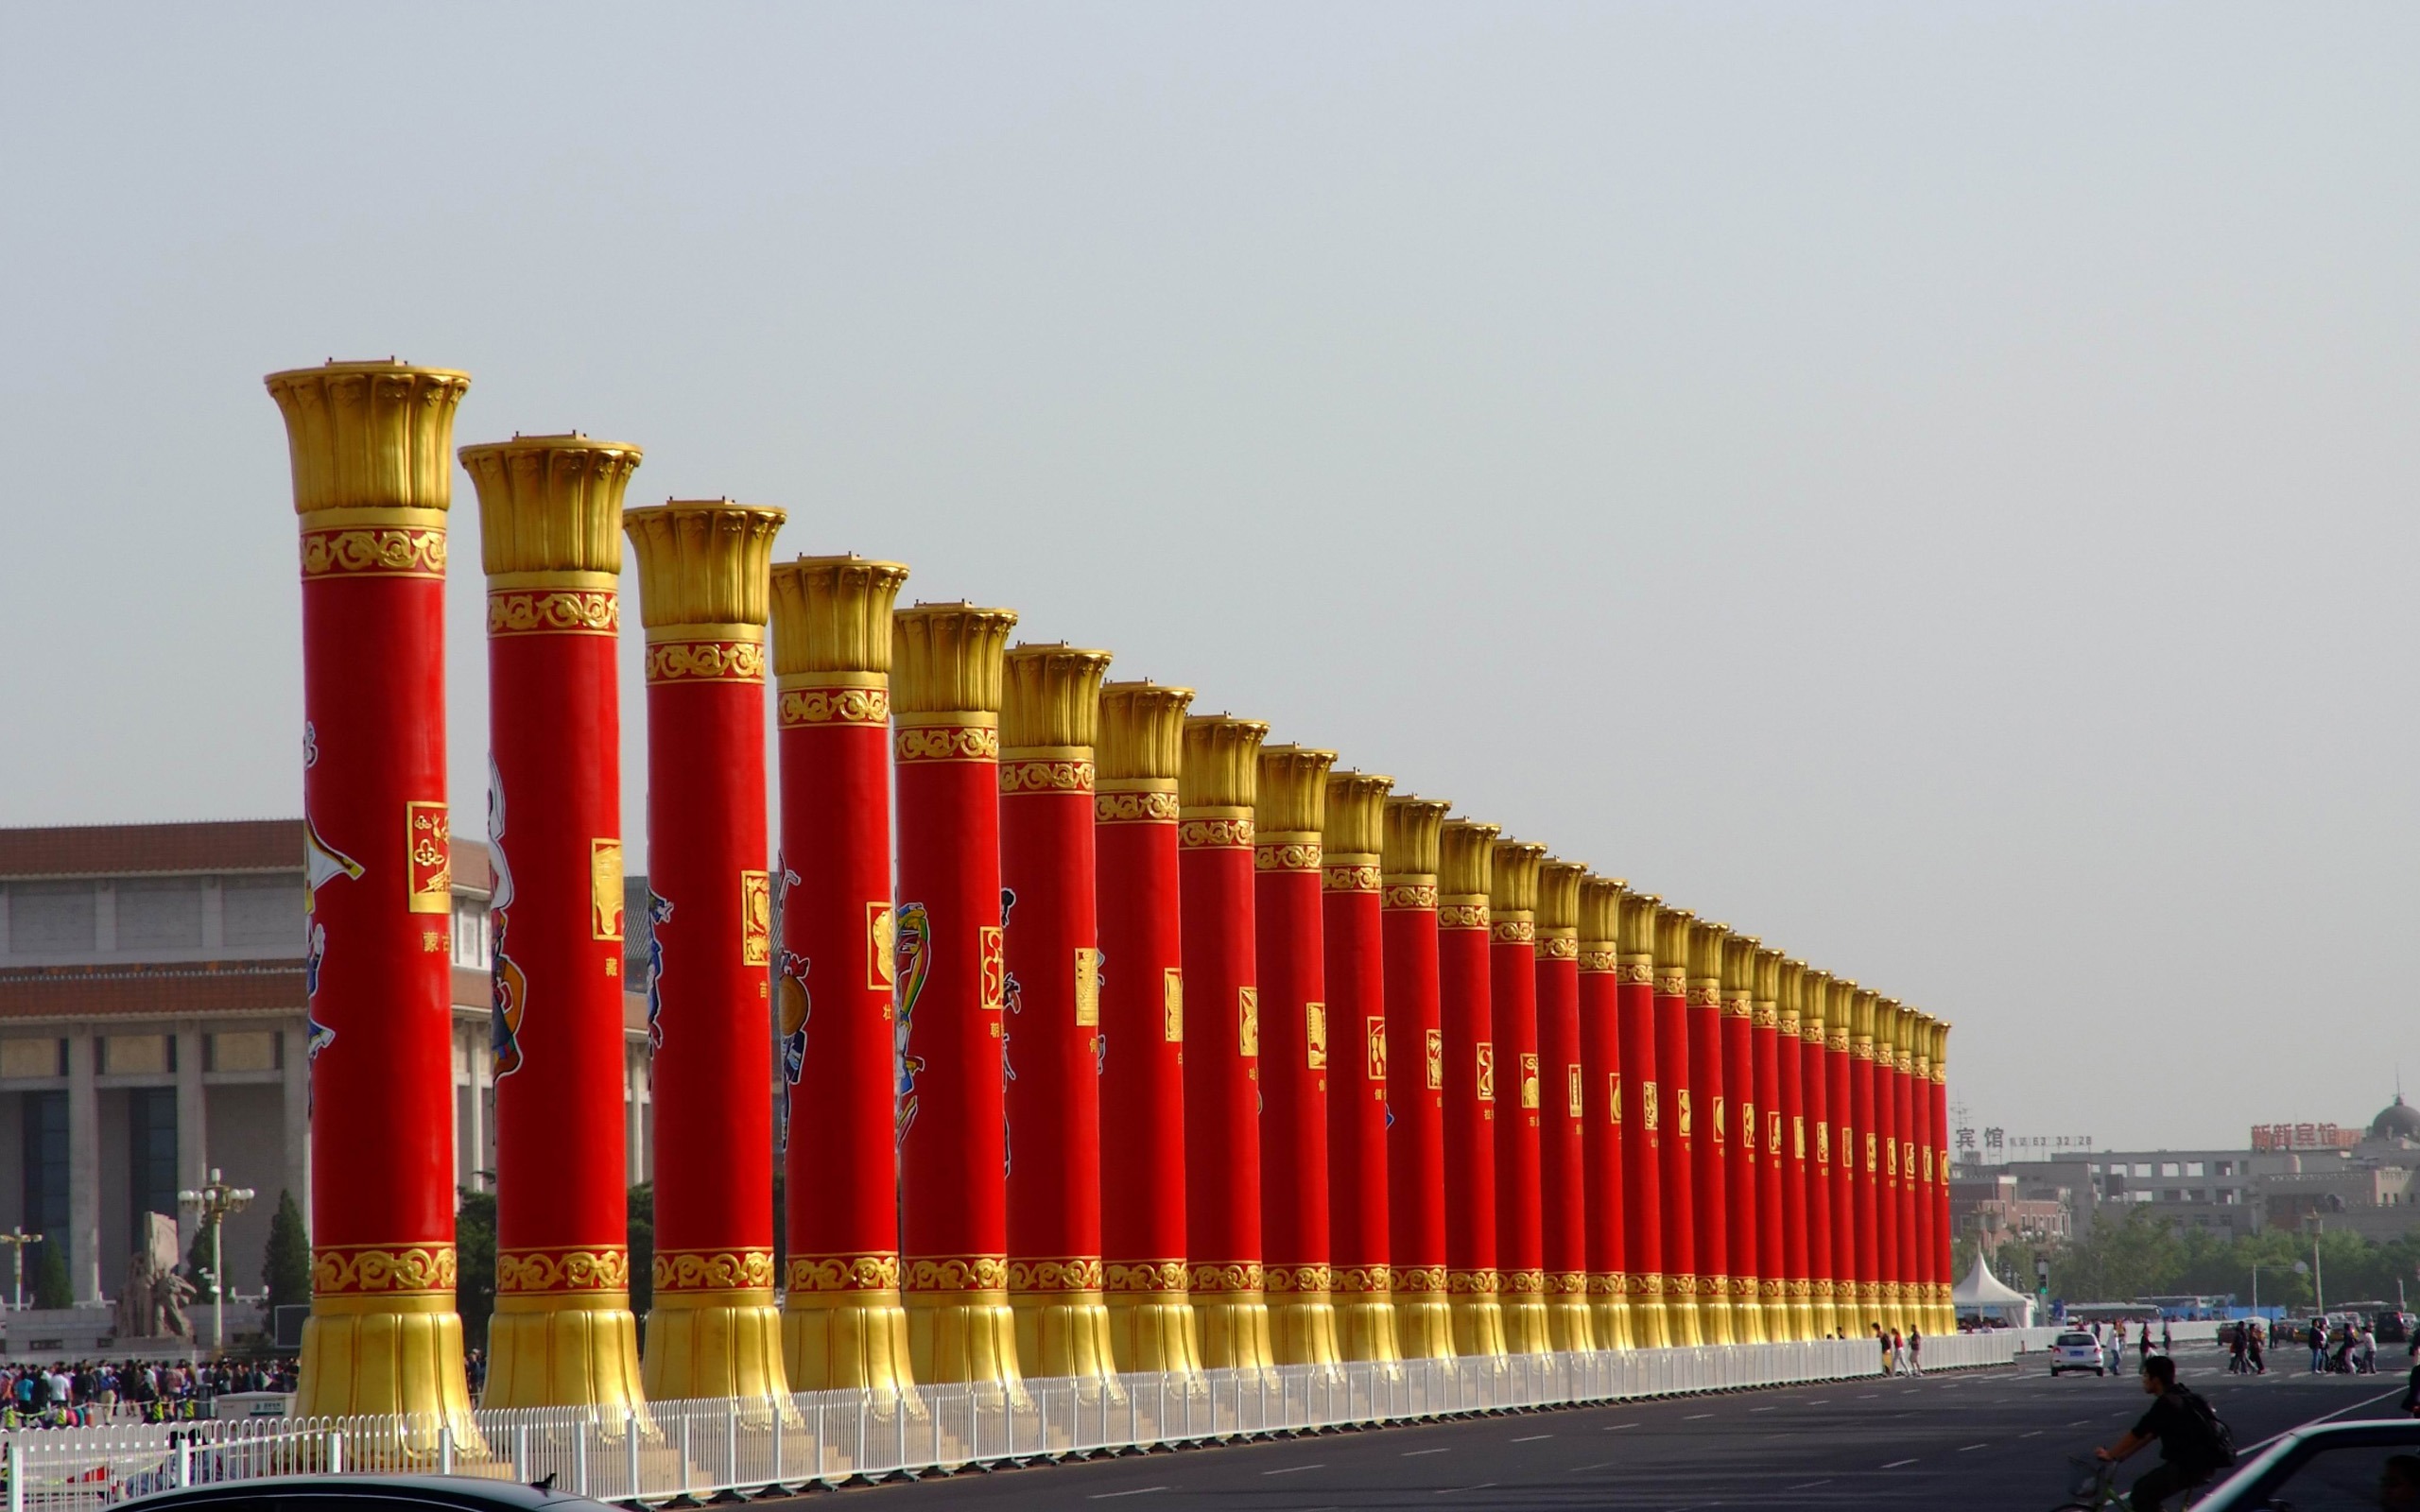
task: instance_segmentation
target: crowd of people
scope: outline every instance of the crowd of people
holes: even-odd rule
[[[219,1394],[255,1391],[294,1392],[299,1362],[289,1357],[264,1361],[223,1360],[199,1364],[182,1361],[102,1360],[0,1366],[0,1429],[79,1427],[124,1421],[171,1421],[208,1416],[211,1400]]]

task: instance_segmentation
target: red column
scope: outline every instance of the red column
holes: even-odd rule
[[[1035,1376],[1108,1378],[1115,1374],[1103,1287],[1100,1187],[1100,954],[1095,911],[1094,755],[1100,686],[1111,655],[1060,644],[1015,646],[1005,655],[999,782],[1000,863],[1008,981],[1002,1051],[1006,1068],[1009,1299],[1015,1316],[1020,1371]]]
[[[1688,928],[1687,958],[1689,965],[1685,1015],[1694,1143],[1690,1161],[1696,1221],[1695,1246],[1697,1307],[1705,1344],[1726,1345],[1740,1341],[1731,1287],[1730,1206],[1731,1122],[1736,1116],[1728,1102],[1722,1038],[1720,960],[1727,926],[1694,920]]]
[[[1858,988],[1853,999],[1848,1097],[1852,1168],[1852,1228],[1858,1302],[1857,1336],[1870,1336],[1876,1323],[1889,1327],[1880,1282],[1878,1209],[1880,1172],[1879,1136],[1876,1107],[1875,1005],[1878,993]]]
[[[1588,1218],[1592,1203],[1585,1167],[1587,1077],[1582,1054],[1579,970],[1580,891],[1585,868],[1574,863],[1548,860],[1539,869],[1535,983],[1541,1091],[1539,1147],[1541,1244],[1550,1345],[1555,1350],[1589,1350],[1600,1347],[1593,1325],[1588,1287]]]
[[[1340,769],[1326,776],[1321,907],[1331,1050],[1327,1106],[1332,1272],[1338,1349],[1347,1360],[1392,1361],[1401,1357],[1390,1279],[1388,1146],[1389,1055],[1383,968],[1382,857],[1385,803],[1392,778]],[[1406,1074],[1416,1073],[1418,1059],[1402,1062]]]
[[[1805,1177],[1806,1267],[1814,1337],[1828,1338],[1841,1329],[1835,1308],[1833,1213],[1834,1176],[1832,1126],[1829,1112],[1829,1079],[1825,1017],[1830,979],[1826,974],[1808,970],[1801,977],[1800,1091],[1806,1133]]]
[[[495,1108],[498,1179],[496,1295],[483,1405],[512,1407],[630,1402],[641,1399],[640,1365],[628,1292],[623,902],[616,650],[622,492],[641,455],[636,448],[574,435],[530,437],[461,450],[461,461],[479,490],[489,596],[491,747],[490,841],[496,884],[492,906],[497,1004]]]
[[[1861,1160],[1852,1093],[1854,1061],[1851,1026],[1856,990],[1854,983],[1835,979],[1830,988],[1824,1058],[1827,1106],[1831,1116],[1831,1199],[1829,1216],[1832,1237],[1834,1314],[1839,1332],[1847,1337],[1864,1338],[1876,1314],[1859,1280],[1856,1195]]]
[[[1097,901],[1102,965],[1100,1108],[1104,1280],[1114,1357],[1120,1371],[1194,1373],[1201,1368],[1187,1280],[1184,1018],[1178,848],[1178,789],[1183,723],[1193,691],[1142,680],[1103,684],[1098,737],[1098,790],[1095,802]]]
[[[1445,1235],[1447,1276],[1456,1353],[1465,1355],[1502,1355],[1507,1348],[1498,1263],[1495,1125],[1499,1113],[1500,1061],[1492,1040],[1489,887],[1495,826],[1451,818],[1442,830],[1439,924],[1440,1017],[1444,1048]]]
[[[1662,1246],[1670,1208],[1662,1195],[1666,1160],[1668,1101],[1660,1081],[1656,951],[1661,907],[1653,895],[1624,895],[1618,904],[1619,957],[1618,1015],[1622,1124],[1623,1254],[1634,1346],[1641,1349],[1667,1348],[1683,1341],[1667,1273],[1671,1259]]]
[[[1654,911],[1653,990],[1654,1041],[1651,1071],[1666,1092],[1666,1118],[1660,1153],[1661,1246],[1669,1344],[1688,1348],[1713,1342],[1702,1306],[1697,1209],[1702,1196],[1695,1168],[1695,1115],[1688,1019],[1688,956],[1694,916],[1684,909],[1659,908]]]
[[[1257,788],[1257,752],[1269,728],[1263,723],[1218,715],[1190,717],[1184,723],[1179,833],[1184,972],[1193,1008],[1185,1072],[1187,1199],[1191,1293],[1205,1367],[1266,1368],[1273,1363],[1264,1287],[1259,1106],[1261,1019],[1255,971],[1253,811]]]
[[[1803,1040],[1805,966],[1801,961],[1782,960],[1777,974],[1775,1068],[1782,1147],[1779,1166],[1781,1265],[1789,1327],[1783,1337],[1803,1341],[1822,1336],[1816,1319],[1810,1261],[1812,1220],[1809,1205],[1808,1175],[1811,1158],[1809,1106],[1806,1089]]]
[[[1386,799],[1382,858],[1382,936],[1388,1065],[1398,1070],[1390,1080],[1388,1150],[1390,1279],[1399,1346],[1405,1358],[1441,1358],[1455,1353],[1446,1280],[1444,1087],[1446,1059],[1440,1012],[1439,873],[1442,827],[1449,803],[1399,794]]]
[[[899,1251],[898,1120],[890,736],[893,604],[908,570],[897,563],[844,556],[803,558],[771,569],[781,801],[774,874],[774,1022],[780,1064],[786,1246],[784,1357],[791,1388],[896,1391],[912,1383]]]
[[[1915,1292],[1908,1306],[1918,1327],[1928,1332],[1939,1332],[1934,1308],[1934,1266],[1936,1245],[1933,1193],[1936,1176],[1931,1110],[1930,1019],[1918,1012],[1912,1015],[1910,1037],[1910,1048],[1909,1141],[1913,1153],[1909,1162],[1917,1178],[1910,1182],[1910,1232],[1913,1237],[1909,1271]]]
[[[1946,1040],[1951,1025],[1945,1021],[1936,1020],[1931,1026],[1932,1061],[1931,1091],[1932,1135],[1935,1154],[1934,1238],[1935,1324],[1941,1333],[1954,1332],[1956,1325],[1951,1291],[1955,1281],[1951,1259],[1952,1236],[1949,1186],[1950,1131],[1945,1085]]]
[[[647,644],[649,967],[646,984],[658,1139],[652,1307],[643,1363],[643,1386],[652,1400],[787,1397],[780,1313],[774,1305],[770,1098],[769,969],[773,945],[767,816],[765,644],[771,545],[785,514],[717,500],[626,511],[622,521],[638,558]]]
[[[1898,1109],[1900,1082],[1896,1068],[1895,1040],[1900,1012],[1896,1003],[1886,999],[1877,1004],[1874,1039],[1874,1125],[1879,1148],[1876,1203],[1876,1268],[1885,1329],[1905,1326],[1900,1289],[1902,1252],[1900,1227],[1902,1189],[1900,1180],[1901,1127]]]
[[[1537,875],[1546,846],[1498,839],[1493,849],[1490,903],[1491,923],[1489,1020],[1497,1065],[1508,1074],[1495,1124],[1496,1263],[1504,1290],[1501,1301],[1508,1350],[1517,1353],[1548,1353],[1553,1347],[1547,1308],[1543,1264],[1539,1148],[1545,1109],[1537,1019],[1537,978],[1534,908]]]
[[[1581,879],[1575,981],[1582,1085],[1581,1166],[1586,1194],[1584,1211],[1585,1278],[1595,1346],[1603,1349],[1628,1349],[1634,1347],[1629,1297],[1625,1226],[1629,1207],[1624,1168],[1625,1108],[1635,1110],[1635,1100],[1625,1101],[1621,1085],[1619,917],[1623,902],[1623,883],[1584,873]]]
[[[1260,748],[1254,823],[1256,976],[1261,995],[1263,1246],[1272,1354],[1279,1365],[1328,1365],[1340,1358],[1331,1297],[1327,1101],[1330,1043],[1320,890],[1326,779],[1337,754],[1288,744]]]
[[[1752,1050],[1755,1116],[1754,1126],[1742,1129],[1754,1145],[1757,1300],[1767,1339],[1778,1341],[1799,1337],[1791,1323],[1789,1273],[1786,1268],[1783,1203],[1786,1114],[1781,1086],[1778,998],[1781,952],[1759,947],[1754,960]]]
[[[1895,1226],[1901,1318],[1905,1327],[1921,1327],[1923,1293],[1921,1236],[1917,1228],[1918,1192],[1917,1152],[1922,1132],[1915,1121],[1914,1062],[1911,1045],[1915,1014],[1903,1008],[1897,1030],[1893,1075],[1900,1178]]]
[[[1724,938],[1720,965],[1721,973],[1720,1035],[1727,1112],[1722,1124],[1728,1148],[1720,1152],[1724,1173],[1734,1337],[1738,1343],[1764,1343],[1769,1337],[1762,1310],[1757,1194],[1761,1175],[1761,1106],[1757,1099],[1754,1059],[1753,979],[1756,939],[1734,933]]]
[[[264,381],[287,427],[302,574],[304,727],[302,777],[308,842],[306,907],[313,1309],[304,1328],[298,1411],[320,1417],[399,1413],[447,1416],[467,1431],[470,1407],[455,1288],[450,832],[446,797],[442,616],[453,414],[470,382],[464,374],[380,362],[270,373]]]
[[[1005,646],[1015,614],[957,603],[916,606],[894,612],[893,750],[899,834],[897,938],[900,1157],[904,1287],[912,1366],[919,1383],[983,1382],[1012,1385],[1021,1379],[1014,1317],[1008,1301],[1003,1040],[1007,983],[999,849],[999,725]]]

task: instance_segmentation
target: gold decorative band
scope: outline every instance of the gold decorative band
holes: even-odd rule
[[[1498,1296],[1503,1288],[1501,1274],[1495,1268],[1474,1269],[1447,1268],[1445,1291],[1453,1295],[1475,1296]]]
[[[887,727],[890,716],[890,696],[887,687],[831,687],[781,690],[778,697],[779,724],[784,729],[828,724]]]
[[[1434,884],[1406,884],[1389,883],[1384,885],[1383,908],[1389,910],[1435,910],[1439,903],[1439,889]]]
[[[1776,1026],[1780,1035],[1786,1039],[1800,1039],[1802,1017],[1797,1009],[1782,1008],[1777,1011]]]
[[[766,674],[766,653],[761,641],[717,641],[651,643],[646,647],[645,677],[648,683],[702,680],[762,684]]]
[[[1585,1295],[1593,1289],[1590,1284],[1591,1279],[1587,1273],[1576,1271],[1547,1272],[1544,1279],[1544,1289],[1547,1295]]]
[[[1173,823],[1178,819],[1180,804],[1177,796],[1171,792],[1119,791],[1097,793],[1094,815],[1098,823]]]
[[[1873,1039],[1869,1036],[1860,1035],[1854,1038],[1851,1046],[1851,1053],[1856,1059],[1871,1061],[1876,1058]]]
[[[402,577],[442,580],[447,565],[447,533],[441,524],[393,527],[303,529],[300,538],[302,578],[306,579],[345,576]],[[442,516],[427,510],[429,517],[442,522]],[[424,511],[396,511],[417,515]]]
[[[1623,1296],[1631,1293],[1630,1278],[1622,1271],[1585,1273],[1585,1289],[1590,1295],[1606,1296]]]
[[[1323,865],[1322,875],[1322,892],[1375,893],[1381,890],[1381,869],[1375,865]]]
[[[1180,823],[1178,834],[1180,849],[1241,849],[1253,846],[1253,823],[1248,818],[1185,819]]]
[[[1648,1272],[1628,1272],[1624,1277],[1628,1296],[1647,1297],[1660,1297],[1666,1294],[1666,1280],[1661,1273]]]
[[[1777,1003],[1768,1001],[1754,1003],[1753,1018],[1754,1027],[1762,1029],[1777,1029],[1780,1022],[1780,1011]]]
[[[1187,1264],[1182,1259],[1105,1263],[1103,1272],[1103,1290],[1115,1293],[1185,1293],[1188,1285]]]
[[[1581,948],[1575,940],[1573,946],[1581,971],[1584,973],[1618,973],[1617,953],[1610,949]]]
[[[1256,871],[1315,871],[1321,868],[1322,850],[1317,842],[1301,843],[1256,844],[1254,848],[1254,867]]]
[[[1685,994],[1687,1005],[1692,1008],[1706,1007],[1720,1008],[1723,1000],[1718,984],[1702,981],[1687,985]]]
[[[1446,1272],[1443,1266],[1397,1265],[1390,1267],[1390,1289],[1398,1294],[1441,1293],[1446,1289]]]
[[[499,1250],[496,1256],[496,1290],[498,1294],[568,1293],[627,1291],[630,1279],[629,1254],[625,1246],[603,1246],[589,1248]]]
[[[1259,1262],[1224,1263],[1195,1263],[1189,1269],[1189,1288],[1195,1295],[1260,1293],[1264,1286],[1264,1267]]]
[[[996,762],[1000,752],[1000,736],[997,725],[904,726],[894,733],[894,756],[899,764],[968,763]]]
[[[1545,1272],[1537,1268],[1525,1268],[1501,1272],[1503,1288],[1507,1293],[1517,1296],[1530,1296],[1543,1295],[1546,1289]]]
[[[1384,1294],[1395,1289],[1397,1284],[1391,1267],[1385,1264],[1364,1266],[1338,1266],[1333,1268],[1329,1290],[1340,1296]]]
[[[1007,1268],[1007,1284],[1011,1290],[1024,1292],[1098,1292],[1104,1287],[1104,1263],[1097,1257],[1068,1257],[1048,1259],[1011,1259]]]
[[[364,1294],[450,1293],[457,1287],[458,1261],[456,1246],[444,1242],[421,1245],[353,1246],[315,1247],[312,1252],[312,1295],[325,1297]]]
[[[1328,1292],[1332,1289],[1332,1269],[1327,1263],[1315,1263],[1296,1266],[1275,1265],[1267,1266],[1264,1271],[1264,1291],[1270,1294]]]
[[[619,628],[618,593],[609,591],[550,591],[509,590],[489,593],[488,632],[491,638],[542,634],[617,635]]]
[[[1847,1052],[1849,1045],[1849,1035],[1845,1026],[1835,1026],[1826,1031],[1825,1048],[1831,1052],[1840,1053]]]
[[[914,1291],[1002,1290],[1007,1284],[1008,1267],[1005,1256],[911,1257],[905,1262],[905,1289]]]
[[[1493,923],[1492,938],[1495,943],[1517,944],[1534,944],[1536,940],[1534,921],[1515,919]]]
[[[878,1291],[897,1290],[903,1274],[900,1259],[894,1254],[857,1255],[793,1256],[786,1261],[786,1290],[792,1293]]]
[[[1653,969],[1653,979],[1656,995],[1685,998],[1687,994],[1685,968],[1677,966],[1658,966]]]
[[[999,791],[1003,796],[1036,793],[1056,794],[1083,794],[1093,792],[1097,766],[1090,760],[1016,760],[1004,762],[999,770]]]
[[[651,1282],[656,1291],[770,1289],[775,1277],[771,1249],[745,1249],[741,1250],[660,1250],[652,1257]]]
[[[1624,984],[1636,984],[1652,985],[1654,978],[1653,957],[1650,954],[1633,954],[1621,956],[1619,965],[1620,978]]]
[[[1443,930],[1487,930],[1490,925],[1489,908],[1486,903],[1441,903],[1437,909],[1439,928]]]
[[[1745,992],[1735,994],[1726,994],[1722,1000],[1722,1012],[1726,1018],[1754,1020],[1754,1002]]]
[[[1579,942],[1575,936],[1568,934],[1550,934],[1537,940],[1538,958],[1544,960],[1578,960],[1581,954]]]

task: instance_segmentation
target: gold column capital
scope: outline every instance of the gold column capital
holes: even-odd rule
[[[1499,837],[1492,842],[1488,892],[1491,911],[1500,920],[1517,917],[1533,923],[1537,902],[1539,874],[1548,850],[1544,844]]]
[[[1328,865],[1347,864],[1369,868],[1380,868],[1384,848],[1387,802],[1394,780],[1390,776],[1339,768],[1329,770],[1325,777],[1324,817],[1321,841]]]
[[[1618,911],[1616,919],[1620,954],[1633,962],[1644,958],[1651,963],[1656,947],[1658,922],[1662,910],[1660,898],[1655,895],[1630,891],[1626,886],[1617,900]]]
[[[1179,800],[1184,816],[1226,819],[1250,819],[1256,805],[1258,785],[1258,751],[1270,730],[1268,723],[1219,714],[1186,716],[1182,729],[1182,762],[1179,776]]]
[[[1103,681],[1099,691],[1096,756],[1101,792],[1165,794],[1166,818],[1175,818],[1174,797],[1184,758],[1184,726],[1195,690],[1158,684],[1148,679]]]
[[[393,362],[330,362],[321,367],[276,371],[263,379],[287,427],[294,506],[299,516],[351,509],[449,510],[453,472],[452,431],[457,409],[472,380],[465,373]]]
[[[1537,879],[1536,924],[1542,936],[1551,932],[1559,936],[1567,935],[1576,939],[1582,917],[1582,896],[1589,875],[1588,868],[1579,863],[1547,856],[1539,866]],[[1611,940],[1612,934],[1600,937]]]
[[[1802,1039],[1820,1044],[1824,1040],[1829,979],[1828,974],[1801,963],[1795,963],[1799,968],[1797,991],[1801,1019]]]
[[[572,433],[514,437],[510,440],[465,446],[458,454],[476,490],[480,503],[483,570],[493,578],[526,575],[592,574],[616,577],[621,571],[623,495],[644,455],[639,447]]]
[[[1288,743],[1259,746],[1253,819],[1257,844],[1293,849],[1321,846],[1326,823],[1327,778],[1339,753]]]
[[[1720,971],[1720,979],[1726,993],[1754,993],[1757,955],[1762,948],[1756,936],[1727,931],[1721,943]]]
[[[1389,879],[1404,879],[1407,885],[1426,884],[1433,888],[1441,867],[1442,828],[1451,805],[1448,800],[1427,799],[1409,794],[1390,794],[1385,800],[1381,852],[1383,869]]]
[[[1685,979],[1690,963],[1691,945],[1697,920],[1693,912],[1650,899],[1654,954],[1659,975],[1677,971]]]
[[[725,501],[670,501],[660,507],[624,509],[621,523],[638,559],[643,624],[648,630],[765,626],[769,617],[770,558],[773,540],[786,517],[783,510]]]
[[[1098,733],[1102,681],[1113,656],[1109,651],[1075,647],[1063,644],[1019,644],[1004,652],[1001,731],[1004,757],[1092,762]]]
[[[920,603],[892,611],[892,698],[895,713],[902,715],[998,714],[1003,701],[1006,642],[1018,618],[1013,610],[958,603]]]
[[[1873,1059],[1876,1008],[1880,994],[1874,989],[1860,988],[1849,982],[1848,1025],[1852,1053],[1859,1059]]]
[[[1623,880],[1599,876],[1582,869],[1579,877],[1576,919],[1577,936],[1584,963],[1599,956],[1605,959],[1592,969],[1610,970],[1620,949],[1620,920],[1626,895]]]
[[[1492,893],[1494,842],[1500,832],[1500,827],[1465,818],[1445,818],[1439,835],[1439,885],[1442,898],[1468,904],[1486,905]]]
[[[891,621],[896,596],[909,575],[906,564],[847,556],[805,556],[770,567],[771,635],[775,674],[790,686],[886,686],[894,650]]]

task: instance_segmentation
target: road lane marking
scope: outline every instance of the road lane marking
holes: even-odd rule
[[[1270,1476],[1288,1474],[1323,1468],[1323,1462],[1277,1469],[1261,1472],[1266,1476]]]
[[[1600,1430],[1605,1433],[1637,1427],[1637,1422],[1630,1422],[1609,1425]]]
[[[1831,1478],[1824,1478],[1791,1486],[1784,1488],[1790,1491],[1811,1488],[1831,1483]]]
[[[1879,1468],[1886,1470],[1914,1465],[1918,1461],[1913,1458],[1908,1458],[1887,1464]]]
[[[1528,1435],[1511,1440],[1512,1443],[1525,1443],[1553,1438],[1553,1434],[1542,1434],[1533,1435]]]
[[[1490,1482],[1468,1486],[1441,1488],[1434,1494],[1454,1494],[1494,1487],[1498,1484]]]
[[[1114,1492],[1093,1494],[1088,1499],[1096,1500],[1112,1499],[1140,1494],[1167,1491],[1173,1488],[1167,1486],[1155,1486]]]
[[[1688,1415],[1682,1420],[1702,1420],[1715,1417],[1711,1412],[1693,1415]]]
[[[1417,1451],[1406,1452],[1400,1457],[1415,1457],[1423,1455],[1450,1452],[1448,1447],[1441,1447]]]
[[[2044,1431],[2039,1430],[2035,1430],[2025,1433],[2019,1435],[2020,1438],[2025,1437],[2040,1436]]]
[[[1748,1410],[1752,1413],[1758,1413],[1773,1411],[1775,1408],[1772,1406],[1765,1406],[1761,1407],[1754,1407]]]
[[[1988,1446],[1982,1442],[1962,1447],[1957,1452],[1966,1452],[1983,1449]]]

